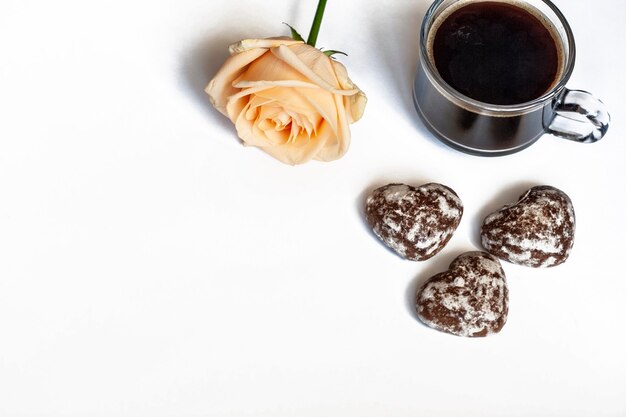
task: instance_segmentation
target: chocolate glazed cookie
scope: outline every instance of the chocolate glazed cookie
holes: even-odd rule
[[[457,194],[451,188],[435,183],[430,183],[417,187],[401,184],[390,184],[379,188],[373,191],[366,201],[365,208],[366,218],[374,233],[390,248],[403,258],[416,261],[426,260],[438,253],[447,244],[460,222],[463,212],[463,205]]]
[[[512,263],[533,267],[550,267],[558,265],[566,261],[569,256],[574,243],[575,225],[575,214],[571,200],[562,190],[549,186],[537,186],[528,190],[520,197],[518,202],[512,205],[505,206],[486,217],[481,228],[481,239],[483,247],[489,252],[497,257]]]
[[[469,337],[481,337],[498,333],[506,323],[508,312],[508,289],[505,274],[498,260],[488,253],[475,251],[465,253],[457,257],[450,265],[449,269],[430,278],[418,292],[416,300],[416,311],[420,320],[427,325],[438,330],[460,336]]]

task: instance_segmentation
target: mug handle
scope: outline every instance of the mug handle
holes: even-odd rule
[[[592,143],[601,139],[606,133],[609,127],[610,117],[605,105],[586,91],[564,89],[557,99],[553,107],[554,116],[546,131],[558,137],[576,141],[582,143]]]

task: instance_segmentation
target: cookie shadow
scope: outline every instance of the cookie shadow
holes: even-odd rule
[[[460,250],[446,252],[444,247],[443,252],[438,254],[432,258],[421,262],[423,263],[427,263],[418,275],[408,285],[405,292],[405,307],[410,315],[423,326],[428,327],[418,317],[416,309],[416,298],[417,292],[421,289],[428,279],[437,274],[446,271],[454,259],[462,254],[477,249],[473,248],[464,251]]]
[[[538,185],[537,183],[528,181],[523,181],[507,187],[496,193],[494,198],[485,204],[477,213],[472,220],[471,235],[471,241],[475,246],[481,250],[484,250],[481,240],[480,233],[481,227],[484,220],[488,215],[498,210],[504,206],[515,204],[523,193],[534,186]]]

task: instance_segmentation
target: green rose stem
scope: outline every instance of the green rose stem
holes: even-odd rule
[[[327,0],[319,0],[316,12],[311,28],[307,41],[307,44],[314,47],[317,41],[318,35],[321,25],[325,9]]]

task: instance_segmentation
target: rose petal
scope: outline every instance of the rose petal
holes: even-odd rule
[[[338,82],[335,78],[332,69],[332,65],[328,62],[331,59],[318,50],[308,45],[295,45],[294,50],[299,52],[297,55],[291,48],[284,45],[279,46],[271,49],[272,54],[273,54],[310,80],[325,89],[335,94],[348,95],[355,94],[359,91],[357,89],[349,90],[341,90]],[[304,60],[321,72],[320,76],[305,64]],[[299,48],[305,46],[312,49],[299,50]]]
[[[320,88],[317,84],[304,81],[296,80],[291,80],[269,81],[265,80],[261,81],[238,80],[233,83],[233,87],[242,88],[259,87],[259,86],[271,88],[272,87],[282,87],[289,88],[293,87],[318,89]]]
[[[334,96],[335,103],[337,107],[337,130],[334,131],[334,138],[327,140],[325,147],[321,149],[319,153],[316,157],[317,160],[326,161],[331,161],[341,158],[346,153],[349,148],[351,137],[349,126],[349,122],[343,104],[344,100],[339,96]]]
[[[350,96],[347,100],[346,108],[349,112],[350,118],[350,123],[356,122],[362,117],[367,101],[367,97],[350,79],[344,65],[337,61],[331,59],[332,64],[341,87],[348,90],[356,89],[359,91],[354,95]]]
[[[240,90],[232,86],[232,80],[238,78],[246,69],[249,64],[254,61],[267,52],[267,50],[261,49],[251,50],[229,57],[213,79],[209,83],[204,91],[209,95],[211,102],[219,112],[227,116],[226,107],[227,98]]]
[[[296,144],[290,143],[277,146],[264,147],[263,150],[270,155],[284,163],[292,165],[301,164],[309,161],[315,157],[324,146],[329,137],[333,137],[333,132],[327,127],[325,123],[322,123],[319,134],[315,136],[308,138],[304,146],[298,140]]]
[[[253,107],[257,107],[269,105],[276,102],[275,101],[275,100],[267,98],[262,97],[258,95],[251,95],[250,100],[250,105]]]
[[[305,94],[299,89],[272,88],[256,92],[255,95],[261,98],[274,101],[278,105],[285,109],[289,109],[296,113],[303,114],[312,115],[318,112],[317,108],[311,104],[310,99],[313,98],[321,102],[332,104],[332,95],[325,91],[319,89],[315,90],[303,90],[309,93]],[[323,100],[324,96],[327,100]]]
[[[245,81],[252,82],[259,82],[282,81],[288,80],[299,81],[310,83],[310,80],[291,66],[271,53],[268,53],[258,58],[255,62],[250,64],[246,70],[238,78],[234,80],[234,84],[238,84]]]
[[[264,56],[261,60],[266,62],[266,65],[259,70],[257,65],[251,65],[249,69],[237,79],[233,83],[233,87],[242,89],[249,88],[269,89],[273,87],[281,87],[283,91],[287,91],[289,96],[291,88],[312,89],[320,89],[319,85],[300,79],[294,79],[303,76],[280,61],[271,62],[271,66]],[[333,94],[344,95],[349,95],[355,92],[360,93],[359,90],[346,91],[338,90]],[[283,67],[272,72],[272,69],[277,66]],[[286,79],[278,79],[274,80],[273,78],[277,78],[277,74],[280,74],[280,78],[288,78]],[[306,94],[312,94],[308,91],[302,91]],[[330,93],[330,91],[324,90],[326,92]]]
[[[250,104],[248,103],[243,110],[234,121],[238,136],[243,141],[245,145],[263,147],[271,145],[271,143],[264,132],[258,126],[255,120],[251,121],[246,119],[245,114],[250,109]]]
[[[284,124],[288,124],[290,120],[288,115],[284,114],[283,110],[279,107],[269,106],[263,106],[259,109],[257,121],[272,121],[278,118],[285,122]],[[273,128],[275,127],[275,123],[272,122]]]
[[[224,114],[231,119],[234,124],[239,115],[249,103],[251,97],[256,97],[259,92],[267,88],[268,87],[252,87],[254,88],[243,89],[234,94],[227,98]],[[269,96],[268,99],[272,99]]]
[[[333,132],[337,133],[338,131],[337,110],[334,99],[332,94],[322,90],[319,90],[306,94],[300,90],[296,89],[292,90],[300,94],[299,95],[307,101],[308,105],[314,109],[314,111],[308,114],[317,114],[328,123]]]
[[[247,51],[247,50],[259,48],[263,48],[267,49],[275,47],[279,45],[291,45],[300,43],[304,43],[302,41],[298,41],[288,37],[271,37],[273,38],[257,39],[245,39],[233,44],[229,46],[229,50],[231,54],[235,54]]]
[[[289,141],[289,134],[287,131],[283,130],[278,131],[273,129],[269,129],[263,132],[267,139],[269,141],[260,147],[265,148],[269,147],[283,145]]]
[[[344,97],[344,101],[346,106],[346,109],[350,118],[349,122],[353,123],[359,120],[362,116],[364,112],[367,101],[367,97],[363,92],[359,91],[355,96]]]

